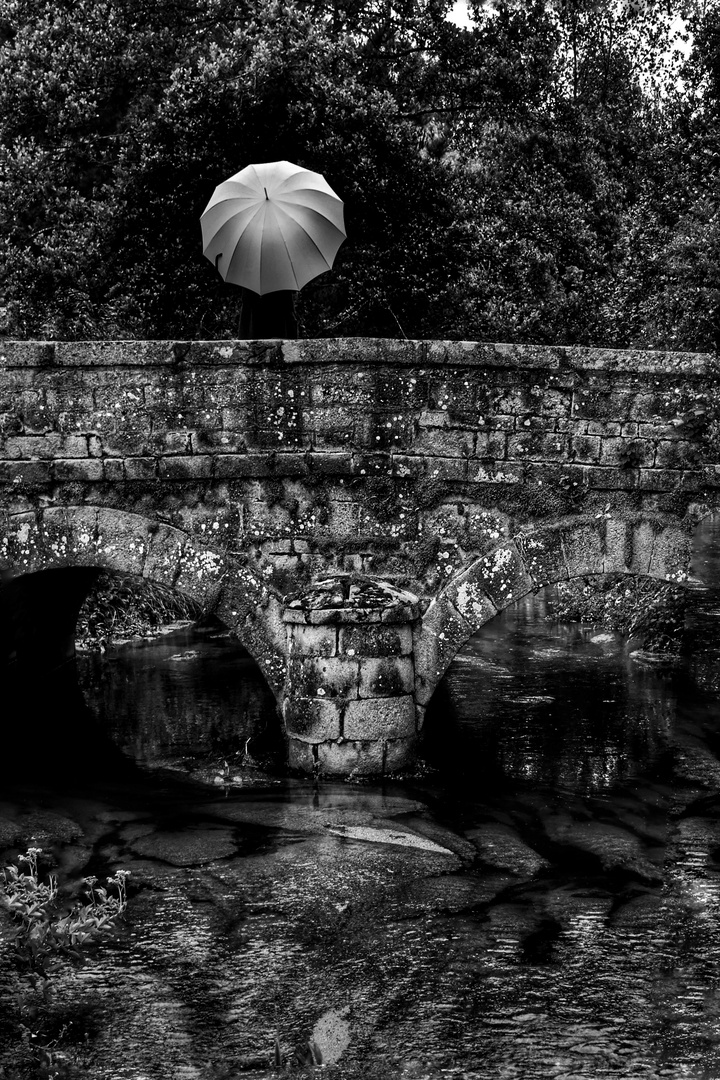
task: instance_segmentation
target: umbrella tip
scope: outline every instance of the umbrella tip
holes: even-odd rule
[[[265,195],[265,199],[268,200],[269,200],[269,198],[266,187],[263,188]]]

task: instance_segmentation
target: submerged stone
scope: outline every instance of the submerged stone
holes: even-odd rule
[[[558,843],[579,849],[595,856],[599,859],[604,870],[624,870],[652,880],[657,879],[660,873],[658,868],[649,860],[639,839],[620,827],[597,821],[574,822],[568,815],[547,816],[544,822],[546,830],[551,839]]]
[[[68,843],[81,837],[85,833],[78,823],[67,817],[50,811],[38,810],[18,820],[18,835],[28,843],[32,842],[36,847],[45,844]]]
[[[133,839],[129,845],[130,850],[143,857],[159,860],[177,866],[193,866],[205,864],[235,854],[237,846],[229,829],[217,829],[203,828],[186,830],[175,832],[155,832]]]
[[[488,823],[467,831],[465,835],[472,844],[484,862],[499,869],[504,869],[523,876],[533,876],[550,865],[534,849],[524,842],[512,827],[495,823]]]

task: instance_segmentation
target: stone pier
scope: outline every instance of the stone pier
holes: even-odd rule
[[[288,661],[283,708],[291,766],[306,772],[317,771],[326,775],[367,775],[392,772],[412,762],[418,737],[414,692],[415,678],[411,631],[421,612],[416,595],[376,579],[345,574],[322,579],[290,601],[282,614],[288,633],[287,649]]]

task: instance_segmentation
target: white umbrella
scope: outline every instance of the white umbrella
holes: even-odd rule
[[[331,269],[336,254],[345,237],[342,202],[321,175],[285,161],[249,165],[216,188],[201,218],[204,254],[218,269],[224,280],[244,287],[260,295],[281,290],[297,291],[315,277]]]

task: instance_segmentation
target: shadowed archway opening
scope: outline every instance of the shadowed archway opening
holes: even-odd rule
[[[519,782],[603,787],[627,777],[633,769],[649,766],[662,771],[667,717],[656,701],[678,702],[717,692],[720,655],[720,513],[706,517],[694,531],[688,580],[680,582],[629,574],[585,575],[530,593],[491,619],[460,647],[428,705],[424,731],[424,757],[445,771],[464,775],[482,785],[502,785],[510,778]],[[662,696],[657,691],[658,677],[664,682]]]
[[[89,767],[100,772],[162,766],[188,773],[202,764],[227,760],[229,770],[251,762],[274,768],[284,760],[285,748],[274,696],[256,662],[226,626],[187,595],[137,575],[88,567],[71,567],[21,575],[8,582],[4,622],[5,662],[2,675],[11,705],[6,750],[8,761],[30,763],[32,771],[76,776]]]
[[[456,776],[460,782],[475,787],[477,792],[548,787],[603,791],[651,763],[662,770],[664,713],[657,705],[654,691],[657,669],[651,664],[640,664],[629,656],[628,641],[620,632],[577,621],[560,621],[555,617],[561,600],[556,587],[526,596],[490,620],[466,642],[449,667],[427,709],[422,755],[443,773]]]

